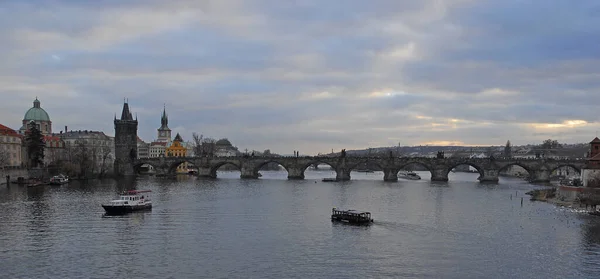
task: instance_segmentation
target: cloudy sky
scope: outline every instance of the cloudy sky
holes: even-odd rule
[[[344,148],[352,149],[380,146],[434,144],[502,145],[509,139],[515,144],[537,143],[549,138],[569,143],[590,141],[600,129],[600,2],[596,0],[505,0],[501,1],[437,0],[305,0],[291,1],[269,0],[176,0],[90,1],[70,0],[44,1],[6,1],[0,2],[0,93],[2,97],[1,124],[18,129],[24,114],[37,96],[51,117],[55,131],[67,126],[71,129],[101,130],[113,136],[113,114],[119,113],[125,96],[139,119],[139,134],[145,141],[152,141],[160,124],[160,113],[166,103],[171,128],[189,140],[193,131],[216,138],[226,137],[241,148],[290,153],[295,150],[310,154]]]

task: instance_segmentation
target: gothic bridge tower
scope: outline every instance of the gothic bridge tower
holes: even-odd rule
[[[123,106],[122,114],[120,119],[117,119],[115,114],[114,124],[115,130],[115,136],[114,140],[115,144],[115,154],[114,171],[116,176],[126,176],[135,175],[134,170],[134,161],[137,157],[137,131],[138,125],[137,116],[134,120],[129,109],[128,102],[126,101]]]

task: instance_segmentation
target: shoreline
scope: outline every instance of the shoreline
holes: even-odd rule
[[[557,196],[557,188],[553,188],[547,189],[538,189],[530,191],[525,194],[530,196],[530,201],[536,201],[545,202],[557,206],[564,207],[576,210],[582,210],[588,213],[594,212],[594,210],[591,206],[587,206],[576,200],[564,200]]]

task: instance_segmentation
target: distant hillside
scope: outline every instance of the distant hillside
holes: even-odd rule
[[[391,150],[395,156],[428,156],[432,157],[436,155],[438,151],[443,151],[447,157],[456,156],[467,157],[471,155],[502,156],[504,150],[504,146],[476,146],[478,147],[464,146],[396,146],[392,147],[380,147],[357,150],[346,150],[347,155],[352,156],[387,156]],[[512,146],[512,151],[513,155],[518,154],[525,156],[535,156],[536,153],[543,153],[547,155],[582,158],[589,150],[589,144],[585,143],[577,144],[563,144],[562,147],[550,150],[545,149],[541,149],[541,145],[532,145]],[[332,154],[326,154],[332,156],[340,156],[340,151]]]

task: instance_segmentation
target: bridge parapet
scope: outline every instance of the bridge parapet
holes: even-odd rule
[[[397,173],[408,165],[415,164],[422,165],[432,173],[432,180],[447,181],[449,172],[454,168],[460,165],[469,165],[475,168],[480,174],[479,181],[498,181],[498,173],[507,168],[514,165],[520,166],[527,170],[534,181],[548,181],[551,172],[560,167],[569,166],[579,171],[585,164],[585,160],[581,159],[558,160],[554,159],[497,158],[443,158],[421,157],[350,156],[342,157],[320,156],[235,156],[233,157],[165,157],[136,159],[133,163],[135,167],[145,164],[149,164],[159,171],[165,173],[173,173],[176,166],[184,162],[189,162],[197,168],[200,176],[216,177],[216,172],[219,167],[226,164],[234,165],[242,172],[241,176],[245,178],[258,178],[258,172],[263,165],[273,162],[280,164],[287,170],[289,179],[303,179],[305,170],[312,165],[321,163],[330,165],[336,172],[337,180],[349,180],[351,171],[365,163],[377,165],[384,173],[384,181],[397,181]]]

